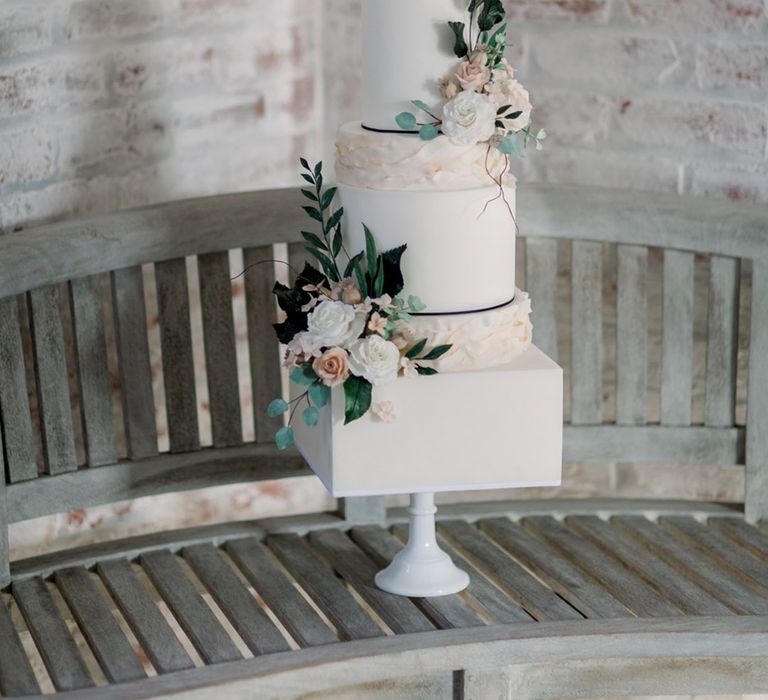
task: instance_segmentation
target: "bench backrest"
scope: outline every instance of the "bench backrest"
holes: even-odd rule
[[[304,225],[299,190],[279,190],[187,201],[0,236],[0,453],[6,476],[0,483],[0,539],[9,523],[52,513],[158,493],[308,473],[296,451],[278,452],[272,442],[277,422],[264,416],[265,404],[280,393],[279,349],[271,328],[277,314],[271,291],[275,276],[272,264],[255,264],[274,257],[274,244],[287,243],[294,263],[303,258],[300,231]],[[617,191],[537,186],[522,188],[520,222],[525,283],[534,301],[535,342],[565,365],[570,382],[570,421],[566,428],[567,461],[647,461],[747,465],[747,514],[754,519],[768,513],[768,212],[763,208]],[[703,424],[692,424],[694,264],[696,254],[709,256],[709,318],[707,326],[706,404]],[[663,309],[660,416],[647,412],[649,248],[663,248]],[[607,244],[617,246],[616,420],[605,420],[603,258]],[[254,418],[246,436],[242,430],[241,389],[233,313],[231,250],[242,250],[242,265],[249,270],[241,279],[248,328],[247,349]],[[747,425],[736,422],[737,335],[743,260],[751,270],[751,337]],[[161,451],[147,329],[146,280],[155,285],[158,329],[167,421],[167,450]],[[558,286],[557,239],[569,240],[571,337],[570,352],[559,358],[556,317],[564,309]],[[187,269],[198,271],[203,349],[194,347]],[[197,389],[201,375],[209,395],[212,445],[201,449]],[[7,558],[7,541],[0,544],[0,563]],[[195,367],[195,356],[204,356],[204,371]]]

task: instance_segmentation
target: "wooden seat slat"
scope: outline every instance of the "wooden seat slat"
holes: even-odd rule
[[[214,546],[210,544],[199,544],[182,549],[182,555],[205,586],[237,632],[255,655],[289,650],[290,646],[287,641]]]
[[[5,449],[9,482],[13,483],[36,478],[38,474],[36,443],[33,431],[30,408],[28,397],[23,347],[21,338],[17,298],[0,299],[0,421],[4,429]]]
[[[325,623],[318,614],[296,589],[291,581],[270,556],[266,549],[258,540],[249,538],[227,542],[226,550],[258,593],[300,646],[307,647],[337,642],[339,638]]]
[[[186,452],[199,448],[199,434],[195,368],[192,344],[190,307],[186,263],[183,257],[154,264],[160,325],[160,333],[167,418],[171,453]]]
[[[349,538],[345,533],[332,530],[322,530],[311,533],[309,539],[310,543],[346,581],[352,584],[358,593],[396,634],[414,632],[432,631],[436,628],[422,613],[411,600],[384,592],[377,588],[373,579],[379,568]]]
[[[54,578],[57,587],[68,604],[92,651],[109,681],[119,683],[146,677],[146,673],[126,637],[120,628],[107,603],[86,569],[82,567],[74,567],[57,571]]]
[[[40,413],[45,469],[47,474],[58,474],[75,470],[78,465],[76,453],[67,364],[62,323],[59,312],[56,287],[45,287],[32,291],[28,294],[36,371],[38,403]]]
[[[198,256],[198,263],[207,379],[214,446],[219,447],[238,445],[243,441],[237,360],[230,274],[229,254],[225,251]]]
[[[92,467],[113,464],[117,459],[117,453],[112,404],[112,388],[109,372],[103,312],[101,298],[101,279],[97,276],[72,281],[69,286],[75,345],[78,367],[79,393],[87,464]]]
[[[66,623],[60,614],[45,581],[40,576],[14,582],[12,586],[12,594],[17,603],[53,683],[57,690],[74,690],[92,687],[93,683],[85,663],[69,630]]]
[[[439,530],[462,551],[465,557],[538,620],[554,620],[583,619],[578,611],[541,583],[511,557],[500,549],[471,525],[462,521],[439,522]]]
[[[564,557],[516,524],[504,518],[479,521],[478,525],[482,531],[516,559],[532,571],[557,593],[587,617],[632,617],[632,613],[604,587],[599,584]]]
[[[692,581],[683,576],[674,568],[644,548],[632,543],[620,530],[597,516],[569,516],[564,520],[568,526],[583,537],[590,539],[593,543],[641,576],[678,608],[691,615],[729,615],[733,612],[726,606]]]
[[[0,694],[8,697],[36,695],[41,693],[41,691],[34,672],[12,620],[10,612],[6,606],[5,601],[0,598]]]
[[[749,525],[741,518],[710,518],[707,523],[709,528],[730,539],[765,562],[768,562],[768,535],[762,533],[756,528]]]
[[[192,668],[194,664],[146,588],[126,558],[98,562],[96,569],[105,585],[117,603],[120,610],[157,672],[161,674]]]
[[[235,644],[202,597],[173,554],[167,551],[155,551],[140,556],[140,563],[152,582],[168,605],[184,631],[204,661],[209,664],[238,660],[243,658]]]
[[[327,566],[316,557],[297,534],[278,534],[267,537],[267,545],[309,594],[328,618],[343,634],[347,639],[358,639],[371,638],[385,635],[384,631],[363,609]]]
[[[144,293],[143,273],[141,267],[132,267],[112,272],[112,290],[114,319],[117,345],[126,445],[128,458],[136,460],[158,455],[157,432],[147,329],[147,320]]]
[[[526,290],[534,302],[531,317],[535,330],[536,345],[556,362],[558,356],[557,347],[557,326],[556,303],[557,279],[557,239],[541,239],[526,239],[525,246],[526,256],[525,260],[526,270]]]

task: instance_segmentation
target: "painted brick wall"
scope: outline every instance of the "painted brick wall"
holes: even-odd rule
[[[293,183],[298,154],[316,155],[319,143],[318,48],[320,3],[310,0],[282,0],[276,3],[257,0],[4,0],[0,5],[0,231],[9,231],[42,221],[142,205],[170,199]]]

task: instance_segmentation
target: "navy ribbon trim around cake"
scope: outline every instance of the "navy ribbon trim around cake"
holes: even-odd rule
[[[420,131],[407,131],[399,129],[383,129],[366,126],[366,125],[361,123],[361,127],[365,130],[377,133],[394,134],[418,134]]]
[[[470,310],[466,311],[446,312],[439,312],[411,313],[412,316],[452,316],[474,314],[482,313],[500,309],[509,305],[515,301],[516,295],[510,300],[491,307]]]

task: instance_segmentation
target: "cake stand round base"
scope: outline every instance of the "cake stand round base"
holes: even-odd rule
[[[409,537],[407,545],[397,554],[388,567],[378,573],[375,578],[376,585],[386,592],[409,597],[434,597],[456,593],[466,588],[470,584],[467,573],[456,567],[450,557],[438,546],[435,535],[435,518],[434,493],[411,495]]]

